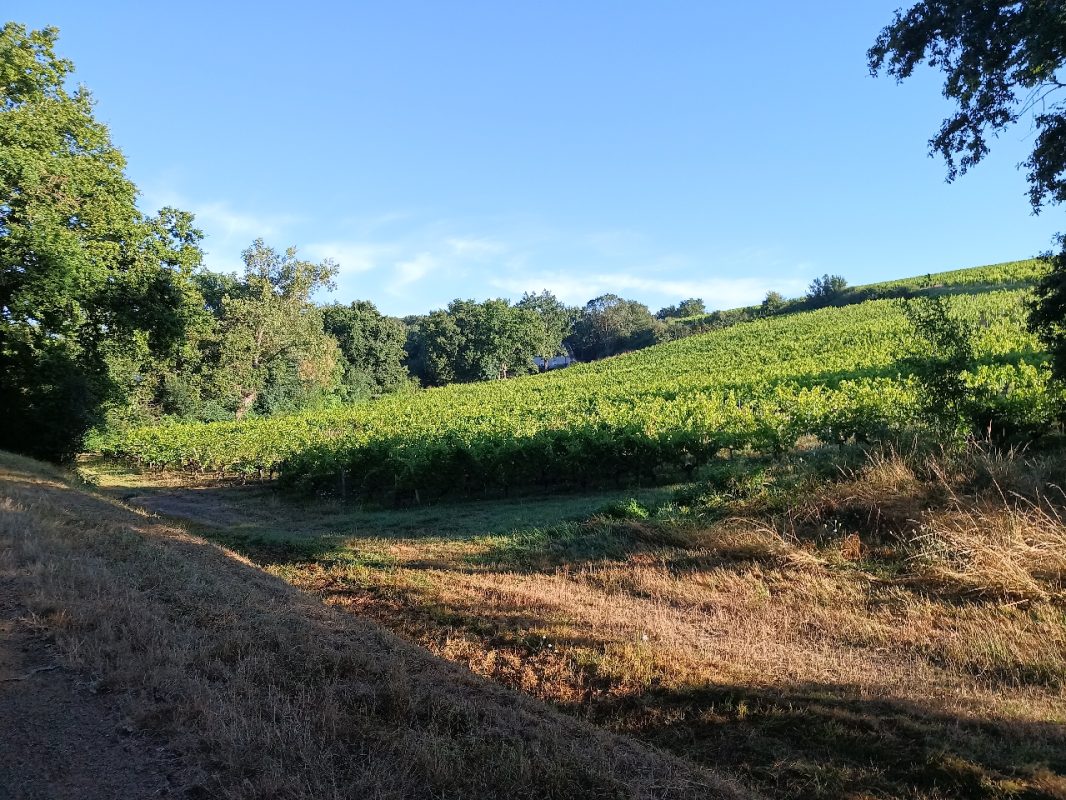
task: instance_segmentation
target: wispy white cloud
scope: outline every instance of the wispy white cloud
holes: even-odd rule
[[[805,283],[794,279],[784,280],[762,277],[724,278],[707,278],[693,279],[646,277],[630,272],[617,272],[582,275],[575,272],[543,272],[529,275],[516,275],[494,278],[490,281],[492,286],[514,294],[547,288],[566,303],[579,304],[605,293],[627,294],[652,305],[659,302],[672,302],[691,297],[700,297],[712,308],[728,308],[754,303],[762,299],[767,291],[773,289],[788,294],[799,294]]]
[[[204,243],[211,269],[241,270],[240,252],[257,236],[276,247],[298,246],[301,256],[315,260],[333,259],[340,265],[339,298],[346,301],[356,296],[379,299],[394,313],[424,312],[458,295],[481,298],[500,293],[513,299],[528,291],[550,290],[567,303],[579,304],[608,291],[639,300],[654,308],[690,297],[702,297],[710,308],[732,307],[760,301],[770,288],[792,296],[801,293],[816,269],[771,244],[718,253],[663,250],[638,229],[610,228],[590,232],[547,226],[542,220],[508,217],[455,220],[402,211],[339,219],[325,230],[295,215],[257,212],[230,200],[197,200],[168,189],[145,193],[144,209],[172,205],[192,211],[207,237]],[[300,233],[318,229],[311,242],[299,240]],[[714,276],[702,264],[717,265]]]
[[[399,293],[406,287],[422,279],[432,271],[438,268],[440,264],[439,260],[432,254],[428,252],[422,252],[410,259],[396,263],[394,269],[394,277],[389,289],[394,293]]]
[[[173,206],[192,212],[196,218],[197,225],[210,235],[226,239],[235,238],[247,238],[249,242],[256,237],[268,238],[281,235],[288,228],[300,221],[300,217],[290,214],[268,213],[256,213],[236,208],[228,200],[197,200],[168,189],[145,192],[143,205],[152,209],[168,206]]]
[[[307,245],[300,251],[305,255],[316,260],[331,258],[339,264],[341,274],[368,272],[382,266],[395,259],[400,252],[395,244],[348,241],[333,241],[331,242],[318,242]]]
[[[485,238],[473,237],[449,237],[443,241],[450,249],[452,253],[458,256],[483,257],[497,255],[506,251],[507,247],[502,243]]]
[[[197,222],[200,226],[225,239],[240,238],[249,240],[260,237],[267,239],[280,235],[284,229],[296,219],[287,215],[259,215],[238,211],[222,200],[208,203],[190,203],[185,206],[196,215]]]
[[[472,276],[477,278],[487,260],[507,257],[511,247],[499,238],[482,235],[458,234],[444,221],[426,223],[413,229],[393,231],[391,237],[386,230],[371,230],[378,224],[372,220],[347,228],[354,235],[305,245],[300,251],[314,259],[331,258],[340,264],[341,290],[356,285],[344,281],[344,275],[366,273],[368,277],[359,284],[359,292],[364,293],[381,290],[398,297],[425,293],[420,289],[413,289],[413,285],[425,279],[438,283],[442,280],[456,283]],[[475,288],[470,294],[479,294]]]

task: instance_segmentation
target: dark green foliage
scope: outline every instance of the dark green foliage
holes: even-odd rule
[[[913,339],[904,362],[922,386],[918,399],[923,413],[935,427],[948,434],[967,433],[972,421],[974,410],[973,394],[965,378],[965,373],[972,369],[976,356],[974,343],[976,330],[972,324],[952,313],[943,297],[912,299],[903,303],[902,308],[912,328]]]
[[[655,343],[661,326],[644,304],[610,294],[591,299],[582,310],[575,324],[573,332],[566,342],[577,359],[583,361],[596,360],[623,352],[643,348]]]
[[[313,407],[326,398],[333,387],[333,382],[329,376],[320,384],[309,382],[302,376],[299,363],[288,359],[278,359],[267,368],[262,388],[259,392],[251,408],[257,415],[268,416],[279,414],[293,413],[308,407]]]
[[[223,308],[223,301],[224,297],[242,298],[247,296],[247,286],[235,273],[218,273],[204,269],[193,275],[193,280],[200,292],[206,309],[216,316],[221,316]]]
[[[1052,372],[1061,381],[1066,381],[1066,236],[1060,236],[1061,251],[1055,255],[1047,254],[1054,268],[1040,281],[1034,292],[1035,297],[1030,307],[1029,325],[1031,329],[1039,338],[1052,356]]]
[[[527,298],[526,305],[512,305],[505,299],[488,300],[481,303],[470,300],[453,300],[446,309],[435,311],[417,320],[409,332],[407,344],[408,364],[411,370],[424,384],[437,386],[455,382],[470,382],[505,378],[535,371],[533,357],[542,354],[552,340],[547,331],[545,317],[531,306]]]
[[[325,331],[337,340],[344,363],[343,385],[348,399],[376,397],[399,389],[407,384],[409,379],[407,370],[403,363],[405,358],[406,329],[402,321],[395,318],[383,316],[371,302],[356,301],[347,306],[336,304],[324,307],[322,314]]]
[[[847,282],[842,276],[826,274],[819,278],[815,278],[810,285],[806,297],[810,304],[814,307],[819,307],[832,304],[841,297],[847,286]]]
[[[3,372],[0,401],[0,412],[3,416],[3,433],[0,444],[3,448],[57,461],[67,461],[78,453],[83,434],[102,419],[102,399],[113,394],[116,388],[109,384],[106,367],[102,364],[93,369],[77,358],[76,352],[60,344],[21,348],[6,340],[2,366]]]
[[[534,312],[540,320],[543,330],[543,340],[535,347],[535,355],[546,358],[567,353],[562,343],[571,332],[575,321],[579,313],[578,309],[565,305],[549,291],[545,290],[539,293],[525,293],[520,301],[515,304],[517,308]]]
[[[768,291],[760,306],[761,310],[764,315],[772,315],[778,313],[783,310],[786,304],[786,299],[782,294],[776,291]]]
[[[655,316],[660,320],[691,317],[706,314],[706,307],[702,299],[696,298],[689,298],[676,305],[664,307],[657,312]]]
[[[223,295],[217,330],[212,342],[212,360],[205,368],[205,397],[218,399],[239,417],[249,412],[264,414],[295,410],[311,404],[337,385],[340,357],[336,341],[324,331],[321,311],[309,299],[316,290],[333,288],[337,265],[329,260],[318,263],[299,260],[294,247],[280,253],[258,239],[241,254],[246,267],[237,292]]]
[[[107,128],[94,119],[92,98],[84,87],[68,93],[64,85],[74,65],[55,56],[56,29],[28,32],[24,27],[10,22],[0,29],[0,416],[3,420],[0,446],[51,459],[64,459],[76,452],[86,431],[142,388],[140,366],[165,362],[179,352],[200,305],[189,272],[199,260],[199,236],[189,215],[167,208],[155,219],[144,219],[135,206],[136,188],[124,175],[125,159],[111,141]]]
[[[200,397],[195,386],[188,381],[185,376],[171,373],[163,376],[157,398],[160,409],[163,414],[180,418],[195,419],[200,405]]]
[[[910,77],[923,61],[945,73],[943,95],[957,104],[955,112],[944,120],[938,133],[930,141],[930,149],[946,159],[949,181],[980,162],[989,152],[988,140],[1026,117],[1034,132],[1032,150],[1024,163],[1029,183],[1029,199],[1034,211],[1066,200],[1066,106],[1059,91],[1063,88],[1060,72],[1066,61],[1066,11],[1061,3],[1044,0],[1023,0],[1019,2],[974,2],[970,0],[923,0],[905,11],[897,11],[894,22],[883,30],[867,54],[873,75],[883,70],[900,81]],[[1066,248],[1051,260],[1053,270],[1038,288],[1030,323],[1053,355],[1053,372],[1060,379],[1066,379]]]

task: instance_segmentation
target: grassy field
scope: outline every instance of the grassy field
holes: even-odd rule
[[[441,657],[607,731],[632,737],[771,797],[1058,798],[1066,796],[1066,533],[1062,518],[1061,459],[997,454],[977,448],[962,456],[880,455],[813,446],[781,459],[735,457],[693,484],[643,491],[445,504],[396,511],[366,510],[339,503],[293,504],[265,486],[182,486],[182,481],[88,466],[101,489],[163,514],[170,514],[346,616],[374,621]]]
[[[71,483],[62,473],[27,460],[0,453],[0,589],[22,607],[22,626],[52,643],[65,666],[82,674],[82,684],[121,709],[130,727],[172,750],[194,782],[178,788],[179,796],[205,798],[657,798],[744,797],[748,794],[714,773],[558,712],[399,639],[363,616],[349,614],[291,586],[243,558],[173,525]]]

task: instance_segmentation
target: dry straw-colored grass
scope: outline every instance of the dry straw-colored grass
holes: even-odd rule
[[[984,502],[968,505],[958,502],[952,510],[923,515],[908,545],[912,552],[913,569],[918,576],[944,588],[965,594],[1010,600],[1045,600],[1062,597],[1066,584],[1066,528],[1056,508],[1019,499],[996,507]]]
[[[790,469],[795,488],[774,497],[768,480],[714,508],[714,516],[631,520],[597,518],[540,530],[477,536],[412,533],[397,511],[397,533],[377,514],[372,533],[338,515],[307,522],[308,510],[273,500],[264,536],[241,535],[224,520],[257,519],[238,492],[211,494],[220,537],[237,544],[250,559],[339,612],[333,619],[372,620],[485,678],[554,704],[572,716],[641,740],[775,797],[1066,798],[1066,602],[1062,590],[1063,528],[1054,461],[976,448],[960,458],[877,455],[830,483]],[[320,539],[323,530],[346,530],[349,537]],[[656,777],[647,793],[659,796],[663,785]]]
[[[867,464],[797,505],[778,524],[794,541],[833,527],[833,533],[840,534],[845,557],[858,561],[873,548],[882,554],[896,550],[906,557],[905,577],[936,591],[1001,600],[1061,600],[1066,580],[1066,525],[1061,508],[1062,490],[1047,480],[1045,464],[1022,459],[1018,453],[1006,453],[974,445],[963,456],[950,459],[926,456],[915,464],[897,454],[872,454]]]
[[[86,673],[96,691],[110,694],[138,728],[155,735],[180,753],[187,767],[200,769],[201,795],[231,798],[516,798],[745,796],[746,792],[710,771],[567,717],[426,653],[358,617],[333,610],[231,553],[174,527],[72,488],[61,476],[25,460],[0,455],[0,575],[6,587],[25,603],[27,621],[55,641],[71,667]]]
[[[714,522],[595,521],[559,530],[559,537],[579,540],[582,559],[570,561],[549,540],[545,556],[473,552],[469,542],[425,544],[408,538],[386,549],[396,560],[389,570],[353,568],[342,563],[263,563],[338,608],[372,618],[473,671],[706,765],[729,768],[773,796],[1060,797],[1066,762],[1066,609],[1062,592],[1065,527],[1053,504],[996,490],[1008,478],[1023,486],[1025,463],[981,465],[979,453],[972,464],[877,457],[840,480],[797,496],[785,511],[760,513],[758,504],[737,503],[736,513]],[[587,555],[601,539],[610,543],[602,557]],[[351,539],[351,552],[382,544]]]

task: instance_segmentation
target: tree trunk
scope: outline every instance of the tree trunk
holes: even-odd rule
[[[235,415],[236,419],[240,419],[243,418],[253,405],[257,399],[258,393],[256,390],[252,390],[251,392],[242,396]]]

